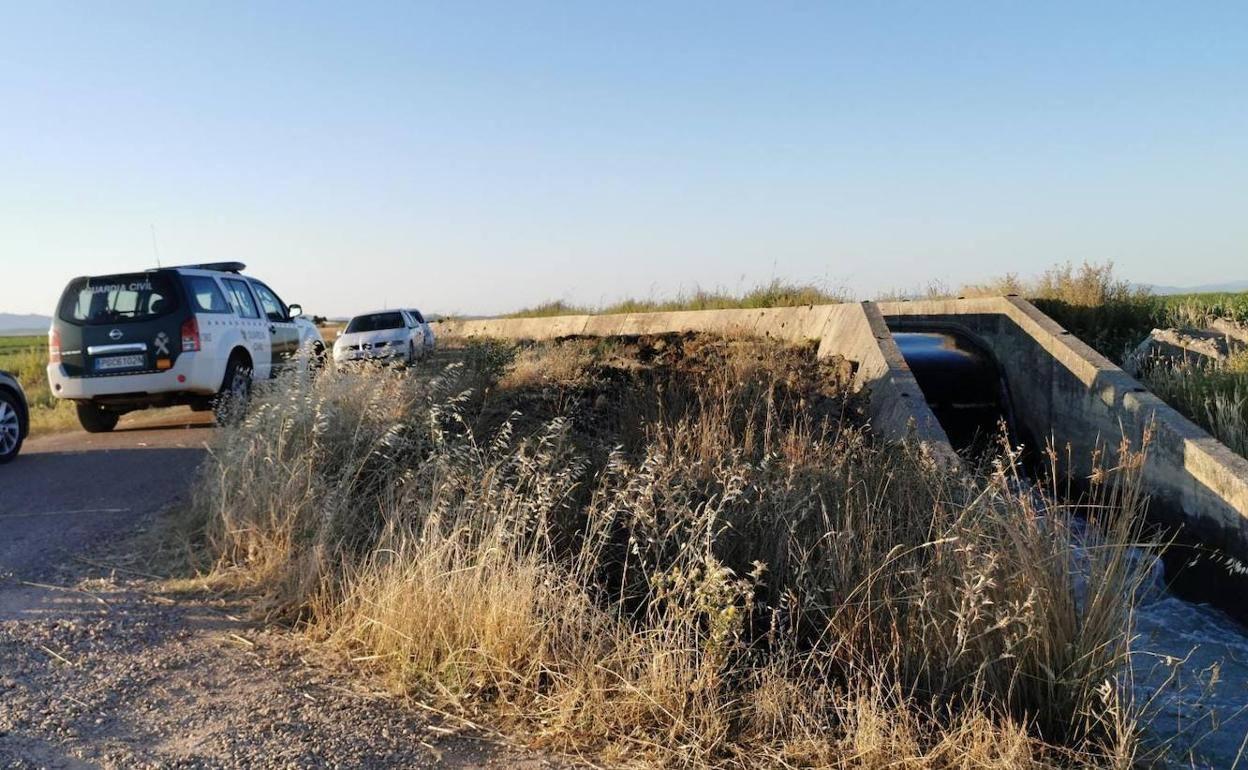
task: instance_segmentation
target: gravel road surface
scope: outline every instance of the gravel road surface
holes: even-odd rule
[[[206,416],[183,411],[127,418],[113,434],[89,435],[79,432],[31,439],[15,462],[0,469],[0,768],[166,768],[545,767],[564,764],[516,748],[487,730],[414,701],[396,700],[346,662],[291,632],[250,620],[244,602],[164,580],[136,535],[184,497],[214,431]]]

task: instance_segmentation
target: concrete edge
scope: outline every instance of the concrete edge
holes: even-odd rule
[[[868,389],[869,416],[874,431],[890,440],[916,439],[930,458],[944,465],[959,463],[946,435],[933,414],[874,302],[780,308],[741,309],[530,318],[443,321],[432,324],[439,337],[522,339],[543,340],[575,336],[615,336],[693,332],[746,335],[790,342],[819,341],[818,357],[839,355],[856,365],[854,389]]]
[[[1136,440],[1150,430],[1155,434],[1149,463],[1159,462],[1162,455],[1168,456],[1178,469],[1219,497],[1225,505],[1239,512],[1239,520],[1227,523],[1228,529],[1237,530],[1243,542],[1248,545],[1248,458],[1242,457],[1148,389],[1144,385],[1023,298],[1015,297],[884,303],[880,310],[886,318],[904,319],[908,316],[953,317],[960,315],[998,315],[1008,319],[1046,351],[1056,364],[1064,368],[1087,388],[1089,394],[1119,416],[1122,433]],[[1106,442],[1117,442],[1117,436],[1100,436]]]

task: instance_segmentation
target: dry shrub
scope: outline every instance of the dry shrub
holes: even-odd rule
[[[533,347],[519,351],[498,384],[503,389],[539,389],[544,387],[571,388],[586,384],[585,379],[595,360],[596,345],[587,340],[572,340],[565,343],[546,347]]]
[[[195,503],[220,569],[239,571],[263,588],[271,609],[304,618],[313,634],[343,646],[400,690],[469,713],[484,713],[540,746],[625,761],[684,766],[1037,767],[1055,763],[1124,766],[1135,758],[1135,728],[1123,671],[1133,598],[1142,574],[1124,545],[1136,541],[1133,456],[1102,481],[1100,502],[1086,518],[1020,487],[1008,457],[989,478],[949,479],[909,447],[882,444],[858,426],[852,398],[820,373],[812,353],[751,343],[689,339],[616,346],[586,360],[583,348],[548,345],[522,352],[500,379],[498,351],[475,352],[433,379],[386,373],[290,380],[260,403],[243,428],[227,431],[207,471],[211,484]],[[550,408],[539,394],[558,381],[589,390],[561,402],[567,411],[532,423],[519,416],[481,421],[517,405]],[[585,432],[615,404],[615,433]],[[536,376],[518,371],[562,373],[526,391]]]
[[[967,296],[995,296],[1015,294],[1029,298],[1044,312],[1089,345],[1113,360],[1120,361],[1156,326],[1163,313],[1163,302],[1146,289],[1116,276],[1114,262],[1094,263],[1084,261],[1079,267],[1069,262],[1056,265],[1034,279],[1023,279],[1012,273],[990,282],[962,287],[961,293]]]
[[[1086,261],[1077,267],[1071,262],[1057,264],[1035,278],[1025,280],[1015,273],[1010,273],[989,282],[964,286],[960,292],[967,296],[1001,296],[1011,294],[1023,295],[1036,300],[1059,301],[1071,306],[1090,307],[1129,301],[1149,295],[1147,290],[1139,288],[1116,276],[1113,262],[1091,263]]]

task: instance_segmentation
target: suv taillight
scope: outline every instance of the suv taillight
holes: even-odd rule
[[[58,364],[62,362],[61,341],[59,331],[55,329],[51,329],[49,332],[48,355],[50,364]]]
[[[200,336],[196,319],[193,317],[187,320],[182,324],[181,331],[181,350],[184,352],[200,351]]]

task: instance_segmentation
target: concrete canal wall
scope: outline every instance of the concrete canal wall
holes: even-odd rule
[[[1073,473],[1088,474],[1094,450],[1105,449],[1111,459],[1124,435],[1138,448],[1146,431],[1152,434],[1144,480],[1157,518],[1180,527],[1188,537],[1248,561],[1248,461],[1231,451],[1022,298],[1008,297],[909,302],[829,305],[790,308],[693,311],[520,319],[488,319],[437,323],[439,335],[540,340],[573,336],[610,336],[692,332],[753,335],[793,342],[819,340],[819,356],[841,355],[855,365],[855,387],[868,392],[873,428],[888,439],[914,435],[941,461],[957,462],[947,439],[891,335],[892,331],[952,331],[970,335],[995,356],[1005,377],[1020,426],[1038,442],[1053,441],[1060,449],[1069,446]]]
[[[1215,547],[1242,560],[1248,560],[1248,460],[1237,455],[1025,300],[1010,297],[887,303],[877,306],[892,331],[954,331],[970,335],[981,342],[998,360],[1012,396],[1017,419],[1037,441],[1053,440],[1060,449],[1070,445],[1074,473],[1088,474],[1094,449],[1107,449],[1111,460],[1124,434],[1137,449],[1146,431],[1151,434],[1144,484],[1153,501],[1150,509],[1155,517],[1182,530],[1186,538]]]

